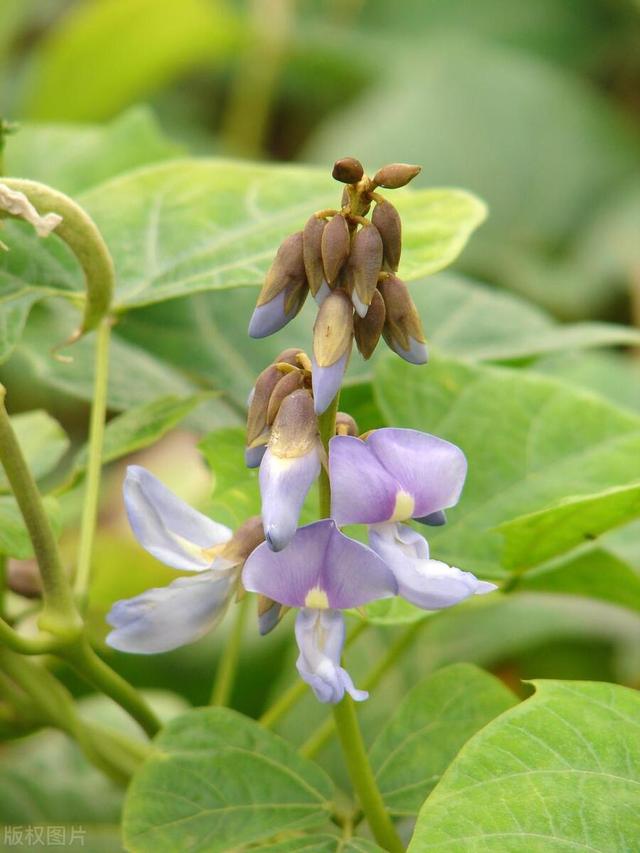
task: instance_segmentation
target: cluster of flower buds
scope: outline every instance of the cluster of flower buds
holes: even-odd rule
[[[407,287],[397,275],[402,245],[401,219],[396,208],[375,190],[379,188],[394,189],[407,185],[420,171],[420,167],[406,164],[391,164],[382,168],[371,178],[365,175],[361,163],[353,158],[345,158],[334,163],[333,178],[346,184],[340,210],[324,210],[313,213],[302,230],[285,238],[268,273],[249,326],[249,334],[258,339],[280,330],[301,310],[309,290],[319,306],[314,331],[311,370],[314,407],[317,415],[325,411],[339,388],[351,353],[353,340],[364,359],[371,358],[381,336],[393,351],[411,363],[420,364],[427,361],[425,338],[420,319]],[[373,204],[371,219],[366,218]]]

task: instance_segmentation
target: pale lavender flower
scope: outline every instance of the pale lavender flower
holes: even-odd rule
[[[242,575],[242,583],[248,591],[258,592],[286,606],[301,608],[296,619],[296,637],[300,652],[297,665],[300,675],[312,688],[321,702],[340,702],[346,690],[357,702],[365,699],[367,694],[355,688],[347,672],[340,666],[340,657],[344,641],[344,620],[340,611],[397,594],[397,582],[385,562],[368,547],[350,539],[340,532],[332,520],[326,519],[298,529],[291,542],[285,550],[274,554],[265,544],[256,548],[246,561]]]

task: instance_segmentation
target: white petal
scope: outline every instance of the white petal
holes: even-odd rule
[[[212,567],[212,559],[202,552],[211,547],[228,542],[233,532],[225,526],[215,522],[194,509],[179,498],[144,468],[137,466],[128,466],[124,487],[124,498],[130,524],[137,539],[146,550],[163,563],[176,569],[202,571]]]
[[[153,588],[134,598],[116,602],[107,617],[108,623],[116,629],[105,638],[108,645],[121,651],[142,654],[150,654],[168,651],[195,641],[214,628],[223,617],[234,590],[238,572],[229,571],[222,574],[215,572],[207,572],[186,578],[180,578],[163,588]]]

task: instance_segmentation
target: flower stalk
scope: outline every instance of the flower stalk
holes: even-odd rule
[[[226,643],[223,648],[218,665],[211,695],[210,704],[214,706],[224,706],[228,705],[233,689],[240,656],[241,646],[252,597],[245,593],[237,605],[234,620]]]

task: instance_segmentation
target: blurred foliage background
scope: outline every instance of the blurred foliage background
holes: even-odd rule
[[[640,365],[638,347],[590,349],[548,342],[555,321],[613,321],[631,328],[640,325],[640,4],[633,0],[291,0],[4,0],[0,5],[0,114],[20,127],[7,138],[3,173],[39,179],[74,195],[130,169],[189,154],[317,164],[326,169],[339,156],[356,155],[370,171],[391,160],[423,164],[417,186],[460,186],[484,198],[491,214],[455,264],[455,273],[435,277],[423,318],[428,336],[445,352],[558,377],[631,411],[640,412]],[[292,337],[257,343],[242,337],[256,291],[252,288],[199,294],[141,308],[121,320],[114,343],[110,407],[112,416],[161,394],[210,394],[164,419],[157,445],[135,456],[185,498],[210,507],[210,477],[195,446],[201,436],[223,426],[232,447],[251,380],[270,356]],[[519,679],[545,676],[598,679],[640,685],[638,591],[629,606],[579,596],[538,594],[533,583],[530,592],[430,618],[415,649],[363,709],[366,731],[373,732],[408,683],[444,662],[470,659],[492,668],[520,691]],[[68,330],[63,310],[54,303],[33,308],[21,342],[0,368],[14,412],[42,407],[62,423],[71,440],[46,471],[54,485],[85,438],[91,386],[91,341],[79,343],[70,368],[51,361],[48,348]],[[135,545],[122,514],[122,461],[107,469],[91,604],[97,643],[105,636],[104,614],[113,600],[168,581],[172,575]],[[22,743],[19,763],[7,762],[1,776],[0,819],[29,823],[35,803],[47,820],[94,821],[106,827],[104,849],[112,849],[119,797],[83,797],[75,785],[68,801],[46,802],[30,774],[42,747]],[[148,660],[111,654],[115,665],[139,686],[170,691],[170,701],[207,702],[220,633],[192,647]],[[250,626],[234,706],[255,716],[292,679],[294,654],[287,627],[260,641]],[[611,551],[638,571],[640,540],[636,522],[611,535]],[[364,428],[379,425],[379,411],[367,385],[354,383],[347,395]],[[394,628],[382,628],[353,649],[355,673],[393,640]],[[76,488],[62,502],[65,550],[71,555],[82,492]],[[288,736],[301,738],[323,711],[310,702],[304,713],[287,722]],[[59,757],[67,747],[56,741],[46,748],[67,774],[78,774],[78,756]],[[465,303],[466,320],[458,330],[448,322],[458,300]],[[340,767],[330,747],[321,760]],[[518,351],[515,338],[530,342]],[[304,319],[291,328],[309,329]],[[27,574],[28,562],[13,567]]]

